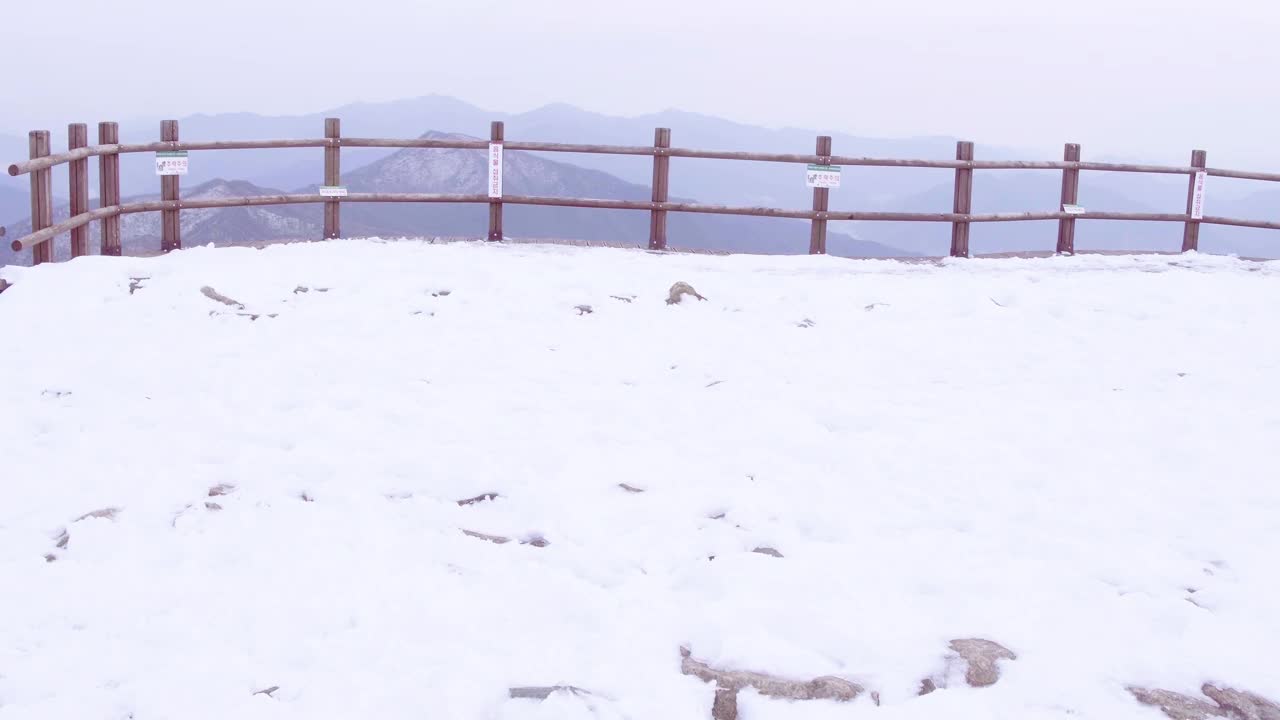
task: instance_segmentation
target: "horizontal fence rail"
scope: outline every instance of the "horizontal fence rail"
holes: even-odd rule
[[[660,203],[603,199],[584,199],[526,196],[502,196],[504,204],[677,212],[839,221],[981,223],[1062,220],[1104,220],[1170,222],[1186,222],[1187,215],[1172,213],[1087,212],[1080,214],[1061,212],[1027,212],[980,214],[942,213],[813,211],[664,202]],[[71,230],[101,219],[130,214],[171,210],[223,208],[336,202],[349,203],[471,203],[486,204],[491,201],[486,195],[406,193],[352,193],[345,197],[336,198],[315,194],[300,194],[229,197],[172,201],[148,201],[96,209],[13,241],[10,247],[16,251],[29,249]],[[1280,222],[1247,220],[1205,215],[1199,222],[1205,224],[1280,230]]]
[[[1076,220],[1110,220],[1184,223],[1183,251],[1198,250],[1199,227],[1203,224],[1280,230],[1280,222],[1203,215],[1199,210],[1206,176],[1280,183],[1280,174],[1206,167],[1204,151],[1194,151],[1190,166],[1171,166],[1080,161],[1080,145],[1067,144],[1063,161],[985,161],[973,159],[973,143],[959,142],[955,160],[899,159],[831,155],[831,137],[819,136],[815,154],[800,154],[697,150],[670,146],[671,130],[658,128],[653,146],[630,146],[508,141],[501,122],[492,123],[490,140],[358,138],[341,136],[339,119],[325,119],[325,138],[280,140],[180,141],[176,121],[163,121],[160,142],[120,144],[117,123],[100,123],[97,145],[87,145],[87,127],[82,124],[69,125],[68,152],[51,154],[48,131],[31,132],[31,158],[7,166],[10,176],[31,175],[32,194],[32,232],[11,242],[13,251],[32,250],[35,264],[53,259],[48,242],[65,233],[72,233],[72,257],[88,253],[84,227],[95,221],[102,222],[102,254],[120,255],[120,215],[148,212],[162,212],[162,251],[181,248],[181,210],[324,203],[324,238],[340,237],[340,206],[346,203],[486,203],[490,209],[489,240],[502,240],[502,209],[505,204],[642,211],[651,213],[649,248],[660,250],[667,248],[667,213],[674,212],[805,219],[811,222],[810,254],[825,254],[828,221],[937,222],[953,225],[951,256],[969,257],[969,225],[975,223],[1058,220],[1057,253],[1073,254]],[[259,149],[324,148],[326,186],[340,185],[340,149],[346,147],[487,150],[494,180],[486,194],[380,193],[290,194],[181,200],[178,175],[161,176],[161,201],[120,203],[119,160],[120,154]],[[885,212],[829,210],[827,188],[815,186],[812,210],[674,202],[667,201],[671,157],[849,167],[892,167],[955,170],[955,200],[953,212]],[[652,156],[654,165],[651,201],[505,195],[501,190],[501,152],[516,151]],[[1189,177],[1186,213],[1088,212],[1076,206],[1080,171],[1180,175]],[[1059,170],[1063,177],[1061,204],[1057,211],[972,214],[973,172],[980,170]],[[64,164],[71,166],[72,217],[53,224],[50,169]],[[99,158],[99,209],[88,210],[88,159]]]
[[[504,149],[517,151],[652,156],[806,164],[816,164],[827,158],[832,165],[849,166],[987,170],[1080,170],[1156,174],[1186,175],[1204,169],[1210,177],[1218,177],[1280,182],[1280,174],[1213,168],[1077,161],[998,161],[903,159],[730,151],[710,151],[672,147],[626,146],[504,141]],[[191,151],[338,147],[379,148],[460,149],[488,150],[489,141],[365,138],[322,138],[314,139],[242,141],[192,141],[97,145],[8,165],[8,174],[17,176],[87,158],[107,155],[186,150]]]

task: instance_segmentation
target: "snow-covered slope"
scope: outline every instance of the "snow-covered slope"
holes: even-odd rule
[[[602,718],[709,719],[715,691],[701,668],[756,671],[802,682],[830,674],[864,687],[854,701],[777,699],[746,688],[736,696],[742,720],[817,718],[1161,718],[1126,690],[1130,685],[1197,695],[1205,681],[1279,699],[1280,485],[1279,265],[1203,257],[1088,257],[909,264],[824,257],[670,256],[631,250],[351,241],[245,249],[191,249],[152,259],[94,257],[2,272],[14,285],[1,296],[0,501],[0,720]],[[949,643],[977,637],[1008,648],[995,685],[969,688]],[[591,693],[512,698],[511,687],[571,685]],[[681,279],[708,299],[667,305],[667,288]]]

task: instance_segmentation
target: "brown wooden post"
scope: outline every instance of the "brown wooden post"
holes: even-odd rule
[[[670,147],[670,128],[656,128],[654,143],[655,151],[653,164],[652,203],[666,203],[668,199],[670,157],[661,151]],[[649,248],[653,250],[665,250],[667,246],[667,210],[651,209],[651,222]]]
[[[501,241],[503,237],[503,207],[500,199],[491,199],[489,205],[489,218],[488,241]],[[504,140],[504,122],[494,120],[491,124],[491,135],[490,142],[501,144]],[[494,172],[502,173],[503,168],[491,167],[488,158],[486,158],[487,178],[491,177]]]
[[[1079,169],[1064,169],[1062,177],[1060,210],[1065,211],[1065,206],[1078,204]],[[1075,218],[1064,218],[1059,220],[1058,235],[1056,252],[1060,254],[1074,254],[1074,232],[1076,222]],[[1066,144],[1064,150],[1064,161],[1077,163],[1080,159],[1080,144]]]
[[[72,217],[89,211],[88,158],[69,162],[69,212]],[[89,227],[85,225],[71,230],[71,256],[75,258],[88,254],[88,233]],[[88,147],[87,125],[82,123],[68,125],[68,151]]]
[[[1184,226],[1184,234],[1182,246],[1182,252],[1197,251],[1201,221],[1189,219]],[[1190,176],[1187,203],[1187,214],[1189,218],[1193,216],[1197,199],[1197,173],[1193,172]],[[1203,169],[1207,166],[1207,153],[1203,150],[1194,150],[1192,156],[1191,167]],[[1200,203],[1203,203],[1203,189],[1201,189]]]
[[[971,214],[973,169],[969,168],[957,168],[955,174],[953,213],[966,215]],[[957,220],[952,222],[952,237],[950,253],[951,257],[970,257],[969,241],[970,231],[970,222]],[[974,143],[960,140],[957,144],[956,159],[960,161],[973,161]]]
[[[161,230],[162,234],[162,252],[167,252],[181,248],[180,223],[180,210],[162,210]],[[179,176],[175,175],[161,177],[161,200],[166,201],[176,201],[180,199]],[[177,120],[166,120],[161,122],[161,142],[177,142],[179,138],[178,125]]]
[[[108,207],[120,204],[120,187],[119,154],[114,153],[99,156],[98,164],[99,168],[100,207]],[[101,219],[100,251],[103,256],[121,256],[120,218],[119,215]],[[119,140],[118,124],[114,122],[100,122],[98,128],[98,144],[117,144]]]
[[[817,217],[811,220],[811,233],[809,254],[826,254],[826,241],[827,221],[825,217]],[[832,138],[828,136],[818,136],[816,143],[816,153],[819,157],[819,165],[829,165],[832,151]],[[815,187],[813,191],[813,211],[825,214],[829,208],[829,188]]]
[[[341,184],[340,160],[340,144],[336,142],[324,148],[324,185],[329,186],[336,186]],[[324,239],[334,239],[340,237],[340,201],[335,198],[324,202]],[[341,137],[339,118],[325,118],[325,138],[337,140]]]
[[[31,228],[33,233],[53,225],[52,184],[51,168],[30,172],[31,210]],[[29,154],[32,159],[48,156],[50,152],[50,131],[32,131],[29,135]],[[52,239],[32,247],[33,265],[52,261],[54,240]]]

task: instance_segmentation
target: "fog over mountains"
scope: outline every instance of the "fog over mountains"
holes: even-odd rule
[[[811,153],[818,130],[760,128],[719,118],[672,110],[629,118],[606,116],[559,103],[521,114],[492,112],[449,97],[434,95],[394,102],[352,104],[309,115],[268,117],[247,113],[200,115],[179,119],[184,140],[307,138],[322,136],[324,117],[341,117],[345,136],[406,138],[436,132],[486,138],[490,120],[504,120],[508,139],[628,145],[651,145],[654,127],[671,127],[674,146],[708,149]],[[650,157],[551,153],[508,154],[507,192],[648,200],[652,168]],[[812,201],[800,165],[672,158],[670,184],[672,199],[806,209]],[[352,191],[483,192],[481,152],[343,148],[344,181]],[[184,197],[196,191],[254,194],[315,187],[322,176],[322,151],[311,149],[193,152],[190,175],[183,178]],[[945,170],[845,167],[841,187],[831,192],[831,209],[942,212],[951,210],[953,172]],[[807,222],[671,213],[672,245],[748,252],[804,252],[807,246]],[[486,227],[484,206],[352,204],[343,207],[343,234],[442,235],[482,236]],[[645,212],[507,206],[505,228],[507,234],[644,243],[648,221]],[[1187,180],[1181,177],[1084,172],[1080,184],[1080,203],[1090,209],[1141,212],[1183,212]],[[951,230],[945,223],[831,223],[832,254],[867,255],[946,254]],[[1057,171],[980,171],[975,173],[974,212],[1057,210],[1061,173]],[[208,211],[185,242],[207,234],[213,242],[234,242],[245,235],[287,228],[318,238],[319,206]],[[1081,221],[1077,229],[1078,249],[1178,249],[1182,227],[1172,223]],[[1209,214],[1280,220],[1280,187],[1211,178],[1206,202]],[[954,157],[955,137],[884,139],[831,133],[837,155],[944,159]],[[976,224],[972,232],[973,252],[1053,249],[1056,222]],[[1280,232],[1206,226],[1202,228],[1202,251],[1280,258]],[[0,222],[9,226],[10,239],[21,234],[27,212],[27,177],[0,180]],[[123,156],[121,170],[123,195],[155,195],[159,190],[149,154]],[[158,138],[158,119],[121,122],[122,141],[144,143]],[[980,159],[1054,159],[1017,150],[979,144],[974,155]],[[6,164],[27,155],[26,138],[0,136],[0,160]],[[65,168],[55,171],[55,194],[65,198]],[[65,130],[54,129],[54,148],[65,148]],[[96,162],[91,162],[91,193],[96,194]],[[138,217],[158,227],[157,217]],[[137,241],[147,241],[143,222]]]
[[[29,214],[30,210],[28,193],[10,187],[0,186],[0,218],[15,219]],[[0,224],[5,223],[1,219]]]

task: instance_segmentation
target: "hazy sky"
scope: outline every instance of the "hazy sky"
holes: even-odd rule
[[[428,0],[110,0],[64,0],[55,4],[7,0],[0,11],[6,42],[0,68],[0,129],[63,128],[67,122],[242,110],[272,114],[318,111],[355,100],[386,100],[441,92],[488,108],[516,112],[559,100],[600,112],[629,115],[675,107],[770,126],[786,125],[870,135],[952,134],[985,143],[1047,148],[1080,141],[1088,154],[1118,153],[1181,162],[1193,147],[1207,148],[1212,162],[1270,169],[1280,163],[1280,3],[1273,0],[872,0],[472,0],[444,3]],[[41,45],[41,32],[57,34],[54,44]]]

